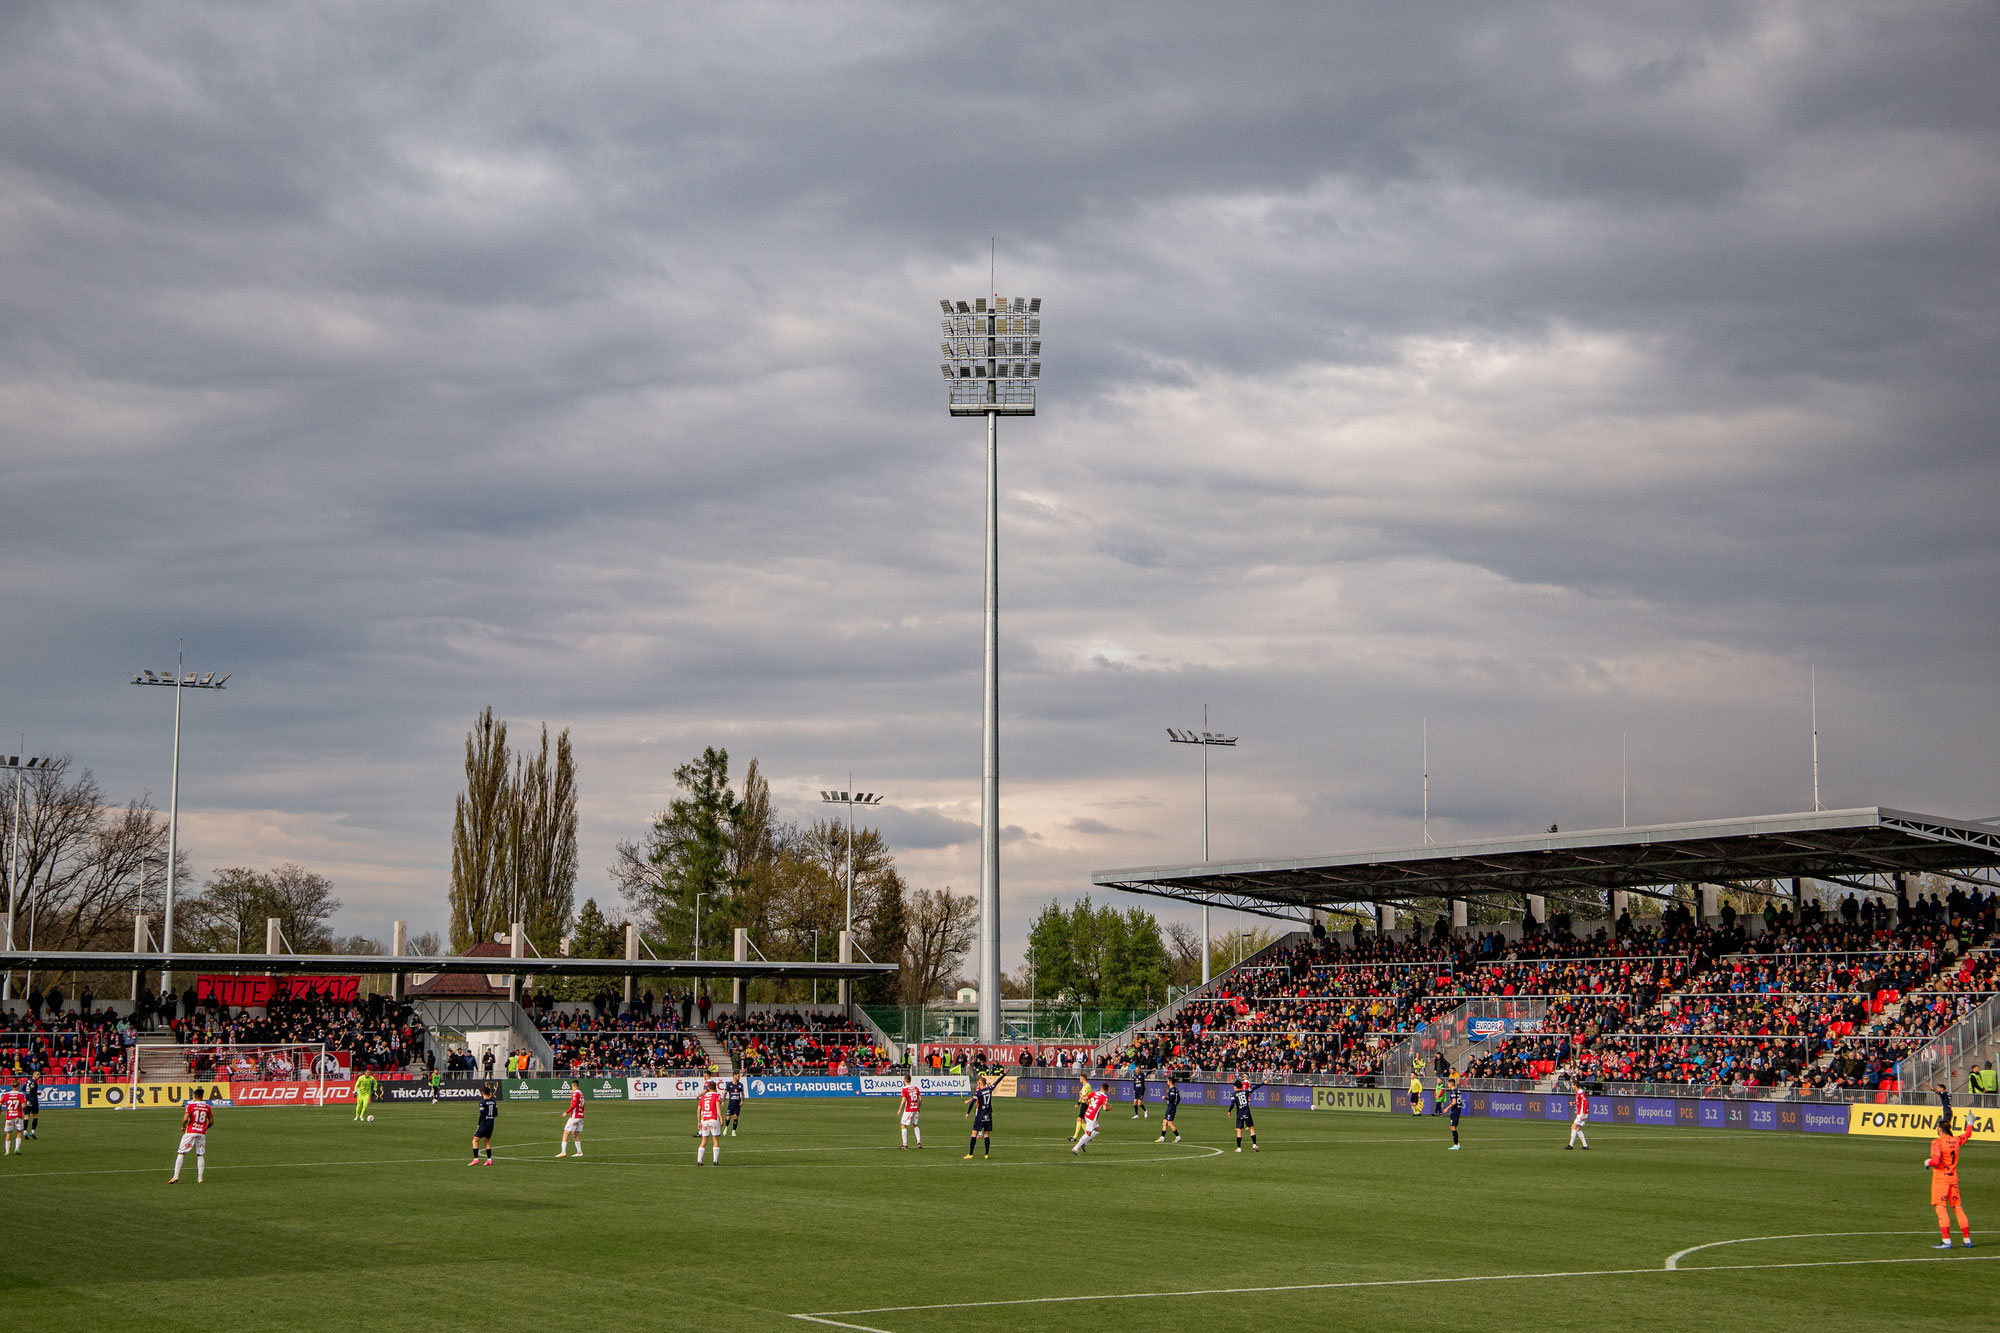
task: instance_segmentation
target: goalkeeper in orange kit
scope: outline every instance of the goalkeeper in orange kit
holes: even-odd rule
[[[1954,1212],[1962,1237],[1962,1245],[1968,1248],[1972,1246],[1968,1220],[1960,1202],[1958,1165],[1961,1148],[1974,1134],[1972,1119],[1969,1114],[1964,1132],[1953,1135],[1949,1115],[1940,1117],[1937,1136],[1933,1140],[1924,1166],[1932,1171],[1931,1201],[1935,1209],[1941,1236],[1937,1249],[1951,1249],[1951,1223]]]

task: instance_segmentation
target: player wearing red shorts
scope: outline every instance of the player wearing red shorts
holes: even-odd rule
[[[1081,1136],[1072,1147],[1072,1154],[1077,1155],[1101,1132],[1100,1116],[1109,1099],[1109,1084],[1100,1085],[1086,1104],[1084,1112],[1084,1128]]]
[[[697,1164],[702,1164],[704,1150],[712,1143],[714,1151],[714,1163],[719,1165],[722,1110],[722,1098],[714,1079],[707,1079],[703,1093],[698,1097]]]
[[[1941,1241],[1933,1248],[1951,1249],[1951,1222],[1954,1212],[1961,1232],[1963,1247],[1972,1247],[1968,1220],[1961,1205],[1958,1166],[1961,1148],[1974,1134],[1972,1117],[1967,1115],[1965,1130],[1955,1135],[1951,1131],[1949,1114],[1940,1117],[1937,1136],[1933,1139],[1924,1166],[1932,1171],[1931,1199],[1941,1233]]]
[[[21,1153],[24,1143],[27,1094],[8,1082],[0,1085],[0,1155]]]
[[[201,1183],[205,1172],[205,1154],[206,1138],[213,1120],[213,1108],[205,1098],[197,1096],[184,1104],[183,1130],[175,1160],[174,1170],[167,1184],[178,1183],[183,1160],[190,1150],[194,1151],[197,1161],[197,1183]]]
[[[572,1083],[572,1092],[567,1111],[557,1157],[564,1157],[567,1153],[570,1142],[574,1137],[576,1147],[575,1156],[580,1159],[582,1155],[582,1137],[585,1109],[585,1100],[579,1083]]]
[[[910,1137],[914,1133],[918,1150],[923,1148],[920,1124],[920,1109],[921,1091],[912,1083],[912,1075],[906,1072],[904,1076],[904,1085],[900,1090],[900,1127],[903,1149],[910,1147]]]

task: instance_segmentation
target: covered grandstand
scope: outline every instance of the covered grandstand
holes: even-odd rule
[[[1893,894],[1910,875],[1931,874],[1987,890],[2000,888],[2000,822],[1949,819],[1876,807],[1571,832],[1548,832],[1445,844],[1428,844],[1290,858],[1267,858],[1108,870],[1093,875],[1094,885],[1302,921],[1315,911],[1365,912],[1411,907],[1418,899],[1504,903],[1524,910],[1529,900],[1615,912],[1614,893],[1670,898],[1681,885],[1714,886],[1767,894],[1775,881],[1795,898],[1814,880],[1864,892]]]
[[[1968,1067],[2000,1049],[2000,826],[1868,808],[1494,839],[1296,858],[1247,860],[1100,872],[1096,885],[1297,921],[1302,928],[1098,1049],[1099,1064],[1344,1084],[1451,1075],[1492,1087],[1547,1086],[1558,1074],[1614,1084],[1732,1088],[1751,1096],[1881,1099],[1944,1081],[1963,1091]],[[1740,915],[1719,890],[1759,895],[1765,908]],[[1327,914],[1355,917],[1352,943],[1326,928]],[[1660,911],[1627,912],[1634,895],[1659,900]]]

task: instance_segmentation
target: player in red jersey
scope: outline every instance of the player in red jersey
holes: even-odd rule
[[[908,1149],[911,1135],[914,1131],[917,1149],[923,1148],[919,1119],[921,1092],[912,1082],[912,1075],[906,1071],[904,1075],[904,1085],[900,1090],[900,1126],[903,1148]]]
[[[5,1126],[0,1131],[0,1155],[17,1154],[23,1150],[27,1096],[10,1081],[0,1085],[0,1126]]]
[[[575,1138],[576,1156],[579,1160],[582,1156],[582,1137],[585,1109],[585,1101],[580,1082],[573,1082],[571,1094],[557,1157],[566,1156],[571,1138]]]
[[[174,1169],[168,1184],[178,1183],[184,1157],[192,1148],[197,1160],[197,1184],[202,1182],[205,1170],[205,1155],[206,1137],[213,1120],[213,1109],[205,1097],[198,1094],[184,1103],[183,1131],[176,1155]]]
[[[722,1110],[722,1095],[717,1089],[716,1082],[713,1078],[706,1080],[704,1090],[698,1098],[697,1165],[702,1164],[704,1151],[712,1142],[714,1152],[714,1163],[719,1165]]]
[[[1086,1104],[1084,1114],[1084,1131],[1072,1148],[1072,1155],[1080,1154],[1087,1144],[1097,1136],[1101,1129],[1100,1116],[1109,1099],[1109,1085],[1107,1081],[1099,1085]]]
[[[1573,1117],[1569,1142],[1565,1146],[1565,1150],[1571,1150],[1579,1144],[1587,1151],[1589,1147],[1584,1131],[1589,1117],[1590,1108],[1588,1091],[1578,1085],[1573,1098]]]

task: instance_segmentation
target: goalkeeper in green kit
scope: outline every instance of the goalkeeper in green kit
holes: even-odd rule
[[[368,1121],[373,1120],[369,1110],[373,1098],[379,1086],[372,1073],[364,1071],[354,1082],[355,1111],[354,1120],[359,1121]]]

